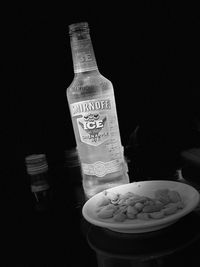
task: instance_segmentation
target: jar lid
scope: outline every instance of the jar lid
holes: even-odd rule
[[[34,154],[30,155],[25,158],[26,164],[26,166],[28,174],[32,175],[42,173],[47,171],[48,170],[48,166],[45,154]]]

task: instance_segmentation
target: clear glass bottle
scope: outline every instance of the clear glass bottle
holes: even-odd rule
[[[35,209],[38,211],[42,211],[47,210],[49,205],[50,189],[49,181],[48,166],[45,154],[34,154],[27,156],[25,159],[27,172],[30,178],[30,182],[31,192],[33,193],[35,200]]]
[[[97,193],[105,189],[122,184],[129,183],[129,179],[127,171],[127,166],[124,157],[123,147],[121,142],[114,92],[112,83],[99,72],[97,65],[90,35],[88,22],[75,23],[69,26],[69,30],[74,71],[75,75],[71,84],[67,89],[67,95],[78,152],[81,165],[83,189],[88,199]]]

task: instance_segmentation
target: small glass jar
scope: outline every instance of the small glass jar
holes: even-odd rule
[[[47,210],[49,205],[49,199],[50,187],[48,179],[49,178],[48,169],[48,165],[47,161],[46,156],[45,154],[33,154],[31,155],[30,155],[25,158],[27,173],[30,179],[30,184],[31,192],[33,193],[34,197],[35,205],[35,209],[39,211]]]

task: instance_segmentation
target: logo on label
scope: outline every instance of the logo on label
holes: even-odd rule
[[[72,117],[76,116],[83,115],[83,113],[87,113],[87,114],[95,112],[99,112],[98,113],[101,111],[111,110],[111,104],[110,99],[99,99],[97,100],[92,100],[80,102],[75,103],[71,104],[71,111]]]
[[[98,177],[102,177],[109,173],[111,173],[119,171],[122,169],[122,161],[118,159],[116,159],[111,161],[105,162],[98,161],[96,162],[91,164],[83,163],[81,164],[83,173],[87,175],[95,175]]]
[[[90,113],[82,116],[82,118],[78,118],[77,121],[80,135],[81,141],[87,144],[96,146],[99,145],[109,138],[109,133],[107,123],[107,119],[106,115],[105,115],[101,117],[101,115],[97,113]]]

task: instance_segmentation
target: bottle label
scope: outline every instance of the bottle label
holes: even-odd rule
[[[103,162],[99,161],[92,164],[90,164],[82,163],[82,170],[84,174],[89,175],[95,175],[99,177],[102,177],[106,175],[107,174],[115,172],[120,170],[121,168],[121,161],[119,160],[112,160],[114,161],[107,162]]]
[[[80,40],[74,40],[72,44],[72,53],[73,57],[74,71],[75,73],[79,73],[83,71],[87,71],[96,70],[97,68],[96,60],[95,57],[91,41],[90,37],[86,39]]]
[[[115,102],[113,94],[107,94],[102,96],[101,96],[85,101],[78,102],[70,104],[70,109],[75,133],[80,157],[82,172],[87,175],[94,175],[98,177],[102,177],[107,174],[116,172],[122,170],[123,166],[124,157],[123,156],[123,148],[121,144],[120,135],[117,117]]]
[[[100,145],[108,139],[110,135],[109,130],[109,123],[107,115],[107,111],[111,109],[111,106],[110,99],[94,99],[96,100],[91,100],[79,102],[71,104],[71,111],[72,117],[78,116],[77,117],[77,124],[80,137],[80,138],[82,142],[92,146],[98,146]]]

